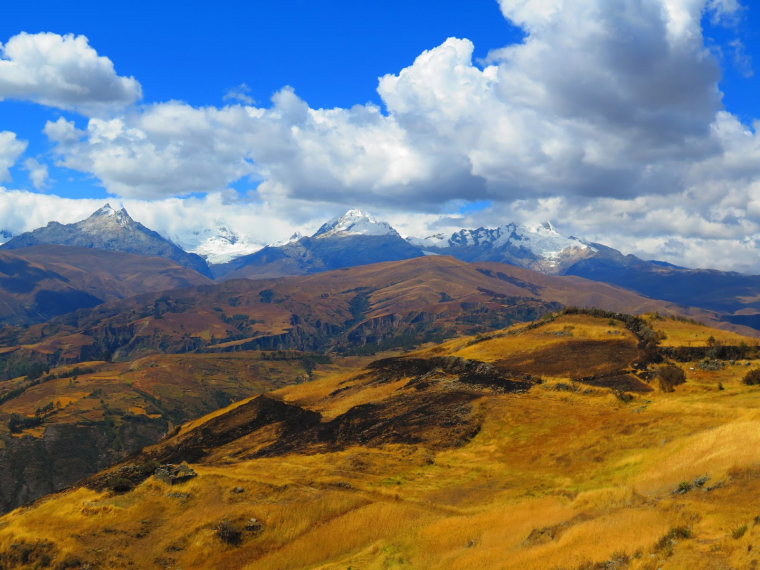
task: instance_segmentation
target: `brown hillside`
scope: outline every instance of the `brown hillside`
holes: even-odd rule
[[[760,489],[757,463],[759,391],[741,382],[749,361],[722,361],[719,366],[684,365],[687,380],[673,392],[661,392],[649,377],[661,364],[643,362],[641,339],[662,320],[570,313],[483,337],[460,338],[401,357],[384,358],[359,369],[327,372],[313,381],[247,400],[182,427],[176,434],[81,486],[0,518],[0,561],[7,570],[36,567],[71,568],[300,569],[391,568],[512,569],[579,568],[674,569],[752,568],[759,563],[752,544],[758,539],[756,494]],[[638,395],[583,384],[575,375],[593,372],[560,355],[580,342],[579,354],[598,370],[625,372],[640,378],[653,391]],[[153,473],[158,463],[188,461],[197,476],[173,486]],[[539,377],[503,364],[525,362],[537,354],[557,354],[550,376]],[[582,348],[610,344],[608,353]]]
[[[213,285],[140,296],[81,311],[26,330],[6,330],[0,337],[7,350],[0,357],[0,373],[14,361],[55,363],[88,360],[129,359],[153,353],[215,352],[267,349],[292,349],[308,351],[374,351],[465,334],[485,332],[540,317],[565,305],[595,306],[610,310],[629,312],[658,311],[665,314],[686,314],[708,323],[716,323],[715,314],[644,298],[625,290],[572,277],[549,277],[531,271],[500,264],[470,264],[447,257],[430,257],[351,268],[309,276],[257,281],[235,280]]]
[[[4,511],[71,484],[108,466],[145,446],[156,442],[176,425],[211,412],[239,400],[283,386],[308,380],[318,362],[328,365],[326,360],[299,353],[267,354],[243,352],[231,354],[154,355],[126,363],[88,362],[56,368],[34,377],[20,377],[0,384],[0,511]],[[341,367],[339,361],[330,367]]]
[[[0,323],[21,324],[44,321],[56,315],[139,294],[207,284],[211,281],[195,271],[182,267],[167,259],[85,248],[44,245],[10,251],[0,251]]]

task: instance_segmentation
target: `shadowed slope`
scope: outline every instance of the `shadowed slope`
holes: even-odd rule
[[[147,257],[85,248],[44,245],[9,251],[0,251],[0,322],[11,324],[26,324],[44,321],[60,314],[143,293],[200,285],[211,282],[207,278],[170,260],[157,257]]]

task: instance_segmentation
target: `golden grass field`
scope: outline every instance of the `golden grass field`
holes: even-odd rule
[[[240,460],[234,443],[216,450],[210,459],[192,465],[199,477],[173,488],[152,476],[125,495],[79,488],[56,494],[0,518],[0,568],[151,568],[380,570],[391,569],[745,569],[760,567],[760,388],[742,384],[743,374],[760,362],[735,361],[718,370],[705,370],[692,363],[682,364],[688,381],[671,393],[648,392],[625,402],[610,390],[588,387],[557,371],[526,393],[508,393],[482,388],[472,405],[481,429],[461,446],[430,440],[414,444],[359,445]],[[453,355],[490,362],[511,361],[540,368],[531,356],[565,351],[571,343],[606,342],[616,346],[610,358],[625,358],[624,343],[635,345],[635,338],[619,324],[583,315],[569,315],[532,330],[520,326],[486,341],[463,338],[420,350],[410,356]],[[313,382],[279,389],[271,396],[333,418],[358,405],[419,396],[425,390],[408,387],[405,379],[373,384],[358,360],[356,371],[323,370]],[[668,339],[743,341],[706,327],[677,321],[651,319],[652,326],[665,332]],[[239,540],[225,541],[219,527],[239,531]],[[189,433],[223,412],[183,427]]]

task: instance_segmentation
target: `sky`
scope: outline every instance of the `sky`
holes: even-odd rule
[[[393,224],[404,235],[423,236],[468,227],[549,221],[562,233],[604,243],[628,253],[685,265],[760,273],[760,145],[755,122],[759,117],[760,8],[738,0],[421,0],[215,2],[207,7],[178,2],[106,4],[87,1],[18,3],[4,7],[0,30],[0,227],[17,234],[56,220],[66,223],[81,219],[107,201],[124,205],[137,220],[190,248],[223,224],[256,245],[281,240],[297,230],[307,234],[348,208],[360,207]]]

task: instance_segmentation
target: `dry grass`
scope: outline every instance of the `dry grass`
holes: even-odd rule
[[[577,568],[583,564],[626,559],[630,569],[679,568],[752,568],[760,554],[748,548],[760,538],[756,497],[760,490],[760,388],[742,385],[741,374],[747,368],[738,364],[714,371],[686,368],[688,382],[669,394],[652,393],[625,404],[605,390],[569,392],[553,390],[558,378],[525,394],[489,394],[477,403],[482,420],[480,432],[464,446],[434,452],[423,445],[390,445],[378,448],[355,447],[336,452],[306,455],[296,454],[239,462],[220,457],[195,467],[200,477],[173,489],[151,478],[127,495],[108,495],[80,489],[48,498],[30,509],[19,510],[0,519],[0,553],[19,541],[53,540],[58,550],[113,569],[167,567],[230,569],[389,569],[393,568],[512,569]],[[445,350],[481,360],[498,360],[515,353],[577,340],[623,339],[628,333],[603,322],[575,316],[534,330],[465,346],[467,339],[446,343]],[[334,416],[359,403],[378,402],[397,393],[405,381],[377,385],[335,366],[313,383],[281,389],[277,396]],[[221,521],[242,525],[253,516],[264,524],[260,534],[243,530],[239,547],[223,543],[214,531]],[[550,334],[573,326],[573,337]],[[691,487],[683,493],[674,493],[684,481]],[[710,477],[697,486],[694,480]]]
[[[750,346],[757,346],[760,341],[757,337],[750,337],[732,332],[677,319],[668,318],[654,319],[649,317],[648,322],[652,328],[665,334],[666,338],[661,341],[661,346],[679,346],[702,347],[709,346],[709,339],[711,338],[724,345],[737,345],[744,343]]]

